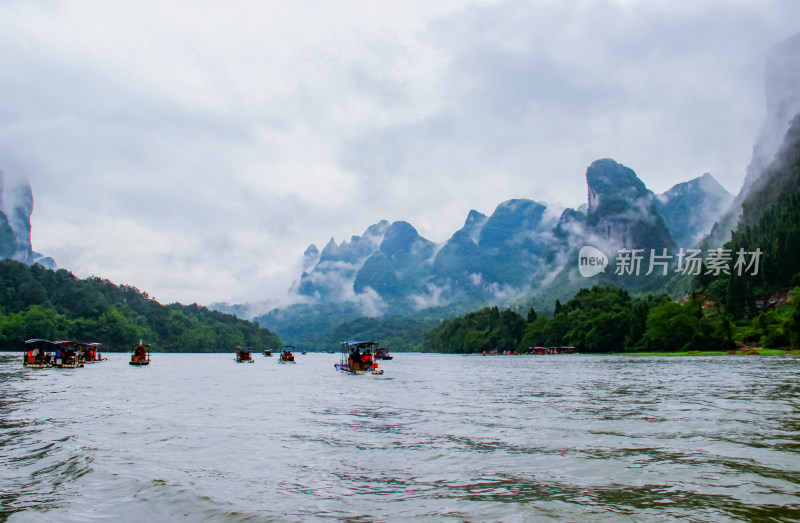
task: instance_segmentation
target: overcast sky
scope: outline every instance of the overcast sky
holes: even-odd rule
[[[312,1],[55,1],[3,0],[0,9],[0,171],[26,174],[34,191],[33,247],[80,277],[97,276],[138,287],[163,303],[249,302],[281,297],[300,273],[303,250],[312,242],[321,249],[332,237],[338,244],[382,219],[409,221],[425,238],[442,243],[461,227],[471,208],[489,215],[501,201],[523,197],[574,208],[586,201],[585,168],[597,158],[610,157],[630,167],[656,194],[708,171],[732,193],[739,191],[765,111],[763,69],[767,48],[800,30],[800,3],[795,0],[750,0]]]

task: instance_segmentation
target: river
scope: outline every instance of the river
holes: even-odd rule
[[[278,365],[276,359],[254,354],[255,364],[235,364],[233,354],[153,354],[150,367],[130,367],[128,354],[108,354],[108,360],[78,369],[25,369],[19,352],[0,355],[0,521],[206,522],[399,521],[537,522],[553,521],[800,521],[800,357],[789,356],[651,357],[573,355],[527,356],[474,356],[397,353],[392,361],[380,362],[384,375],[347,376],[334,370],[338,354],[296,354],[296,365]]]

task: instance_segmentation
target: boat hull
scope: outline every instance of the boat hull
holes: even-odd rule
[[[342,372],[347,374],[360,375],[366,374],[381,375],[384,373],[383,369],[357,370],[351,370],[348,365],[338,363],[334,365],[336,369]]]
[[[39,364],[35,363],[29,363],[23,362],[23,366],[27,368],[40,369],[48,368],[52,368],[52,365],[44,363]]]

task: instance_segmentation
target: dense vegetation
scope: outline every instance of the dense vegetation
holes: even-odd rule
[[[162,305],[134,287],[116,284],[99,278],[79,279],[66,270],[49,270],[39,265],[27,266],[18,262],[6,259],[0,261],[0,347],[6,350],[20,349],[24,340],[32,338],[61,339],[89,342],[102,342],[108,351],[126,351],[141,340],[151,345],[152,351],[187,352],[222,352],[232,350],[236,345],[275,349],[281,347],[281,341],[275,334],[251,322],[197,305]]]
[[[477,311],[469,313],[461,317],[445,320],[438,326],[425,334],[423,347],[425,351],[449,353],[475,353],[487,350],[514,350],[520,347],[520,342],[526,323],[524,318],[514,311],[508,310],[501,311],[496,307],[485,307]]]
[[[791,289],[800,285],[800,165],[800,114],[792,122],[783,145],[772,163],[764,169],[742,203],[742,213],[736,230],[732,232],[731,240],[723,246],[735,261],[738,253],[760,251],[759,265],[741,274],[734,270],[711,279],[701,276],[696,279],[695,286],[706,294],[709,300],[720,305],[734,323],[735,335],[745,343],[756,343],[766,347],[790,346],[798,349],[797,326],[800,320],[796,298],[788,305],[780,306],[792,298]]]
[[[790,346],[795,349],[800,348],[800,304],[797,300],[782,308],[765,310],[749,320],[737,322],[718,305],[709,305],[697,294],[682,303],[672,302],[667,295],[649,295],[634,300],[623,288],[595,286],[591,289],[584,289],[563,305],[556,301],[553,316],[538,315],[532,308],[525,317],[512,310],[499,311],[496,307],[487,307],[454,319],[445,320],[425,335],[424,350],[433,352],[464,353],[511,350],[525,352],[532,346],[572,346],[577,352],[595,353],[633,351],[726,350],[734,348],[737,341],[773,348]]]

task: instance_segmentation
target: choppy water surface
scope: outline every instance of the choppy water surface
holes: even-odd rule
[[[349,376],[333,370],[338,354],[298,354],[296,365],[276,365],[276,359],[257,355],[254,364],[235,364],[232,354],[154,354],[151,367],[129,367],[127,354],[110,354],[110,360],[75,370],[24,370],[19,353],[0,355],[0,520],[19,521],[529,521],[797,521],[800,517],[800,357],[758,357],[670,358],[566,355],[550,356],[472,356],[397,354],[393,361],[381,362],[384,376]]]

